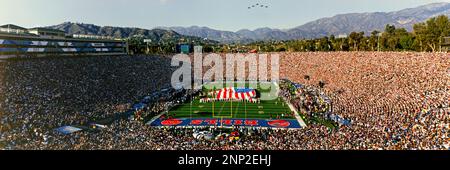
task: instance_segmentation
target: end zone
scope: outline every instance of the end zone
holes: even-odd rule
[[[192,127],[204,127],[211,126],[220,127],[224,127],[224,128],[237,126],[246,127],[254,127],[277,128],[303,128],[298,121],[294,119],[286,119],[288,120],[280,119],[275,120],[257,119],[231,119],[227,118],[222,119],[214,118],[197,118],[193,119],[187,118],[175,118],[173,119],[167,119],[165,120],[161,119],[157,119],[152,122],[146,123],[151,126],[162,127],[169,126]]]

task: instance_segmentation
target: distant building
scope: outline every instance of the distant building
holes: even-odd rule
[[[182,44],[180,48],[182,53],[186,54],[190,53],[190,45],[184,44],[183,45]]]
[[[192,44],[177,44],[176,47],[176,52],[179,53],[188,54],[192,52],[194,47]]]
[[[442,51],[445,52],[450,52],[450,37],[444,37],[442,41],[441,48]]]
[[[340,34],[336,37],[339,38],[347,38],[348,37],[347,34]]]

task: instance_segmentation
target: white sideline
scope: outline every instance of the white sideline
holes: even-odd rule
[[[145,124],[147,125],[151,125],[151,123],[152,123],[159,118],[164,114],[167,112],[165,111],[163,112],[162,112],[158,115],[154,117],[149,121]]]
[[[300,116],[299,114],[294,107],[289,101],[285,101],[285,103],[289,106],[290,110],[294,112],[295,116],[295,117],[301,126],[302,128],[307,127],[306,123],[304,121]],[[279,85],[275,82],[274,83],[278,88],[279,90]]]
[[[302,127],[307,127],[307,126],[306,124],[300,116],[298,112],[296,110],[292,105],[291,103],[287,102],[286,102],[291,110],[295,113],[295,116],[297,120],[301,126]]]

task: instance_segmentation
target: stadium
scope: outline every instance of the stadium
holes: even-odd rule
[[[450,120],[450,68],[449,52],[450,46],[450,3],[437,3],[399,11],[339,15],[314,21],[292,29],[276,29],[264,28],[253,30],[223,31],[201,27],[161,27],[161,20],[151,20],[157,24],[154,29],[128,27],[100,26],[92,24],[66,22],[56,25],[37,27],[29,29],[6,23],[0,27],[0,149],[5,150],[198,150],[435,150],[450,150]],[[220,61],[230,55],[238,55],[249,61],[236,64],[247,74],[262,69],[249,69],[253,58],[247,56],[280,56],[277,70],[280,78],[256,82],[246,77],[240,81],[202,81],[200,88],[179,88],[173,85],[173,75],[182,67],[176,59],[179,54],[185,56],[188,73],[195,72],[190,61],[194,58],[210,59],[211,63],[202,63],[199,67],[206,69],[226,64]],[[238,14],[248,14],[269,22],[270,17],[256,16],[278,6],[257,4],[246,4]],[[178,4],[171,1],[160,1],[145,8],[139,12],[163,16],[148,7]],[[190,24],[188,16],[165,13],[164,21],[172,21],[169,16],[180,19]],[[237,16],[229,18],[245,23],[256,22],[253,17]],[[223,7],[236,9],[235,5],[224,3]],[[195,76],[188,74],[181,78],[194,80]],[[140,21],[129,25],[137,25],[149,17],[145,15]],[[215,11],[211,11],[211,16],[201,13],[202,17],[214,17]],[[122,22],[137,21],[133,16]],[[120,20],[128,16],[108,17]],[[202,46],[201,55],[194,51]],[[299,7],[303,6],[296,1],[290,1]],[[258,59],[257,63],[269,63]],[[187,6],[176,6],[181,10]],[[108,14],[120,13],[114,10]],[[30,20],[19,25],[26,25]],[[224,24],[234,26],[240,24]]]
[[[47,58],[1,62],[3,84],[2,89],[2,114],[2,147],[12,149],[144,149],[148,150],[213,149],[227,150],[236,149],[300,150],[307,149],[445,149],[447,145],[442,135],[446,134],[448,115],[446,106],[448,95],[446,89],[448,62],[444,53],[430,53],[424,54],[389,52],[384,52],[382,57],[373,52],[348,52],[328,53],[317,52],[313,53],[281,53],[281,76],[290,78],[281,80],[277,83],[279,88],[276,101],[258,101],[259,88],[234,88],[236,92],[248,92],[249,98],[254,89],[257,97],[251,102],[246,100],[245,96],[237,101],[224,98],[217,100],[218,95],[225,97],[225,90],[231,91],[232,85],[210,90],[176,90],[170,86],[170,77],[175,68],[169,67],[171,58],[158,56],[123,56]],[[431,79],[421,78],[423,69],[430,69]],[[306,67],[292,71],[295,65],[318,65],[318,67]],[[380,72],[383,65],[397,65],[401,67],[390,67]],[[106,86],[98,86],[100,82],[115,82]],[[65,73],[56,73],[53,69],[66,69]],[[358,61],[351,65],[335,67],[352,61]],[[398,88],[398,84],[405,87],[393,94]],[[435,139],[430,142],[419,136]],[[209,97],[211,101],[215,95],[214,103],[207,101]],[[328,82],[323,86],[319,81]],[[384,82],[390,78],[393,82]],[[436,91],[430,91],[430,85]],[[295,124],[300,127],[288,127]],[[26,139],[35,139],[31,143]],[[410,63],[402,63],[405,59]],[[37,72],[45,77],[37,76]]]

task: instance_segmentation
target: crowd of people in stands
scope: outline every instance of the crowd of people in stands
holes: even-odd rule
[[[336,52],[332,53],[286,53],[282,59],[281,74],[293,81],[305,84],[314,84],[325,83],[323,90],[331,97],[333,104],[333,111],[347,119],[352,120],[352,127],[341,127],[337,133],[346,134],[335,139],[346,137],[338,142],[345,142],[341,147],[347,144],[357,144],[361,146],[350,148],[363,149],[378,149],[382,148],[397,149],[441,149],[449,145],[449,103],[450,61],[447,53],[407,53],[385,52],[381,53],[373,52]],[[317,144],[324,141],[332,143],[333,137],[328,140],[318,139]],[[305,80],[305,76],[311,77]]]
[[[106,56],[104,57],[47,58],[7,61],[0,63],[1,80],[0,93],[0,132],[0,145],[16,145],[32,140],[35,133],[42,133],[64,125],[85,125],[91,121],[97,121],[111,116],[119,112],[123,112],[131,108],[133,104],[147,95],[160,90],[165,87],[170,87],[171,72],[176,68],[170,67],[170,58],[166,57],[132,56]],[[162,107],[156,102],[151,108],[157,113]]]
[[[317,124],[311,124],[302,129],[282,129],[236,128],[242,135],[238,140],[209,140],[194,138],[195,129],[189,129],[178,127],[157,128],[146,125],[139,121],[127,120],[116,121],[99,131],[83,131],[67,135],[63,135],[53,130],[61,125],[82,124],[94,119],[101,119],[117,112],[129,109],[133,103],[169,84],[171,74],[170,59],[163,57],[138,56],[69,58],[21,60],[0,63],[0,114],[0,148],[9,149],[138,149],[161,150],[203,150],[208,149],[227,150],[246,149],[257,150],[272,149],[276,150],[309,149],[449,149],[449,133],[450,111],[448,107],[450,74],[448,54],[440,53],[358,52],[319,52],[315,53],[281,53],[281,76],[301,84],[316,86],[333,101],[333,112],[352,121],[351,125],[333,129]],[[154,101],[149,110],[156,114],[168,107],[167,102]],[[209,129],[215,132],[219,129]]]

